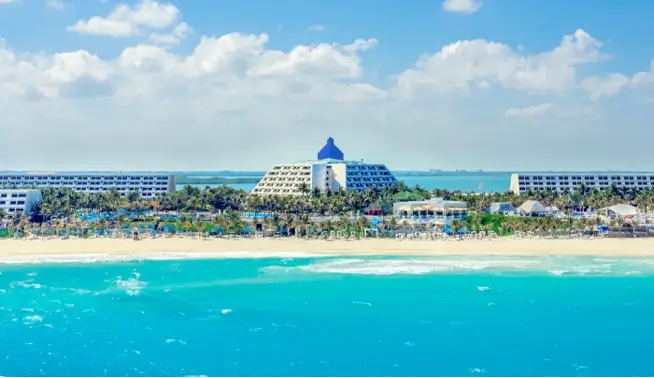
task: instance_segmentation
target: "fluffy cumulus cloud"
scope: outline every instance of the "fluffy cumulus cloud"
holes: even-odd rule
[[[111,36],[114,37],[124,37],[136,35],[141,33],[142,29],[166,29],[175,23],[180,18],[180,11],[176,6],[170,3],[160,3],[154,0],[144,0],[134,6],[123,4],[117,5],[111,13],[107,17],[96,16],[92,17],[87,20],[81,20],[67,28],[71,31],[87,34]]]
[[[558,46],[551,51],[529,55],[522,55],[506,44],[481,40],[469,40],[456,42],[443,47],[439,52],[423,56],[413,69],[408,70],[401,74],[397,81],[398,88],[409,93],[426,90],[439,92],[462,91],[468,90],[471,84],[494,85],[510,89],[538,92],[555,92],[569,89],[577,84],[576,70],[578,66],[610,58],[600,50],[602,43],[580,29],[563,38]]]
[[[526,54],[504,43],[482,40],[455,41],[417,59],[412,67],[379,79],[374,73],[376,65],[369,51],[383,48],[383,42],[369,37],[340,43],[328,41],[282,49],[272,47],[269,34],[231,33],[213,36],[196,32],[194,47],[179,49],[172,47],[191,34],[191,27],[181,21],[181,12],[170,4],[146,0],[131,6],[117,5],[107,17],[94,17],[77,23],[72,30],[100,35],[137,36],[137,42],[111,57],[90,48],[51,54],[18,52],[9,42],[0,41],[0,132],[4,141],[0,156],[7,169],[167,169],[172,170],[265,169],[273,163],[312,158],[326,137],[333,136],[348,158],[385,162],[394,169],[421,168],[556,169],[559,162],[566,169],[614,168],[619,159],[598,149],[620,122],[640,123],[633,112],[625,115],[624,106],[633,94],[654,88],[654,70],[628,74],[583,75],[583,67],[612,59],[602,49],[602,43],[583,30],[572,31],[548,51]],[[630,149],[621,152],[623,157],[647,150],[654,133],[647,129],[642,130]],[[585,161],[596,165],[569,165],[584,150]],[[515,156],[524,156],[527,165],[517,166]],[[522,142],[537,137],[538,147]],[[557,145],[557,155],[547,146]]]

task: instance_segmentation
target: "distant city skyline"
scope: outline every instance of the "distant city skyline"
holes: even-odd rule
[[[312,160],[330,135],[348,159],[385,164],[393,171],[441,169],[510,172],[539,171],[654,171],[654,127],[654,46],[641,37],[654,34],[649,15],[654,14],[654,3],[632,0],[595,2],[483,0],[413,1],[411,5],[390,1],[363,0],[346,4],[321,0],[290,0],[280,3],[258,0],[206,2],[139,0],[3,0],[0,9],[0,170],[47,171],[265,171],[275,164]]]

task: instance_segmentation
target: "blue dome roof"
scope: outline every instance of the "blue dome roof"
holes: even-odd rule
[[[335,145],[333,138],[329,137],[325,146],[318,152],[317,156],[318,160],[330,159],[339,160],[344,160],[344,155],[342,151]]]

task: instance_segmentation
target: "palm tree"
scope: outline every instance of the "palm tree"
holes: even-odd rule
[[[361,216],[357,219],[356,224],[357,230],[359,235],[363,237],[367,236],[365,235],[366,231],[369,227],[370,225],[370,221],[365,216]]]
[[[119,213],[115,219],[116,221],[116,227],[118,228],[122,227],[122,226],[128,218],[126,214],[122,213]]]
[[[1,208],[0,209],[0,226],[3,226],[4,224],[5,219],[8,217],[8,214],[5,209]]]
[[[291,229],[294,229],[295,225],[295,215],[293,214],[287,214],[284,218],[284,223],[286,226],[287,231],[287,235],[289,235],[290,237]],[[296,234],[297,237],[297,231],[295,234]]]
[[[297,186],[297,190],[304,196],[306,196],[310,194],[312,190],[309,184],[305,182],[302,182]]]

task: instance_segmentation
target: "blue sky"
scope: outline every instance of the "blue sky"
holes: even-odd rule
[[[654,45],[646,41],[654,32],[654,3],[643,1],[570,1],[446,0],[476,6],[475,11],[450,11],[442,1],[417,0],[410,2],[360,0],[355,2],[291,0],[281,2],[236,0],[215,1],[95,0],[0,0],[0,73],[6,84],[0,91],[8,125],[20,124],[26,134],[2,129],[12,148],[0,149],[0,160],[8,163],[7,169],[265,169],[274,162],[309,159],[327,136],[333,135],[349,156],[384,162],[395,169],[456,168],[500,170],[551,169],[651,169],[651,130]],[[626,130],[640,138],[616,148],[614,130]],[[20,156],[18,147],[27,142],[39,148],[28,157]],[[144,152],[141,142],[155,137],[157,151]],[[111,151],[98,151],[96,144],[114,142]],[[525,144],[537,135],[540,141],[536,147]],[[90,25],[95,16],[101,24]],[[561,44],[566,35],[572,43]],[[89,157],[80,159],[75,150]]]

